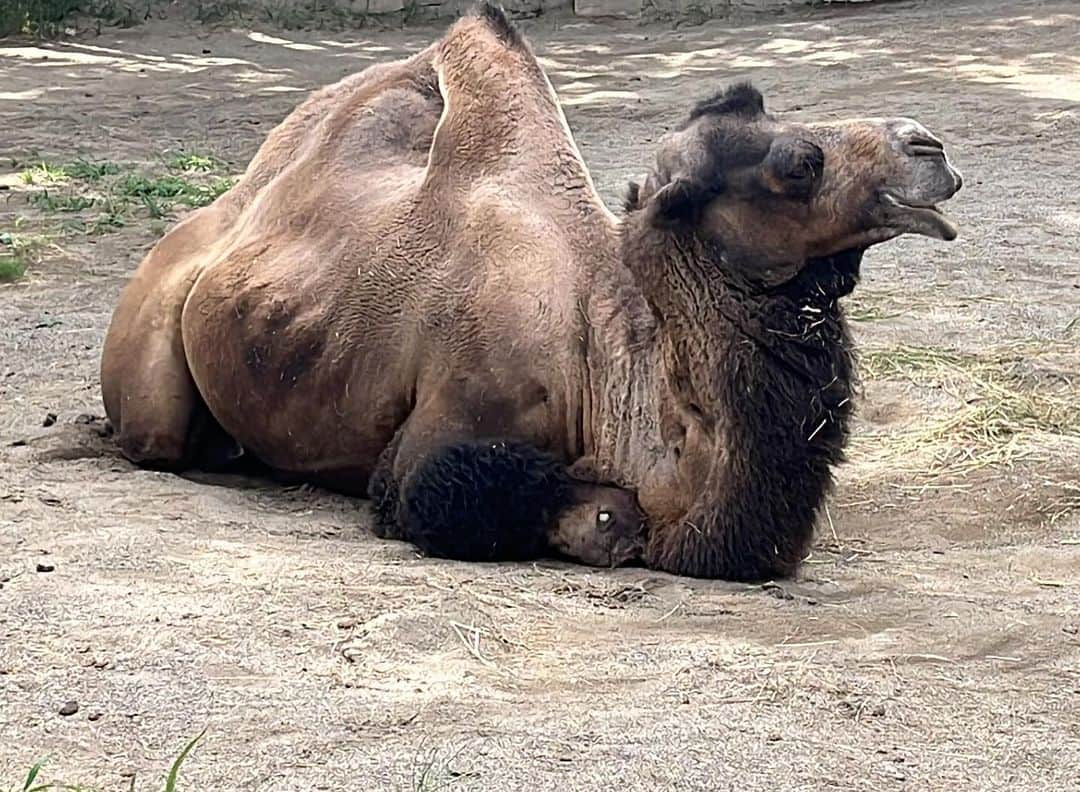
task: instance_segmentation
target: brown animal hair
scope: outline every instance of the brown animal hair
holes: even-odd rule
[[[857,280],[862,251],[851,251],[817,262],[779,290],[753,295],[731,287],[715,289],[709,312],[719,331],[727,333],[726,343],[708,357],[716,389],[713,404],[701,404],[702,414],[725,417],[724,450],[707,474],[699,501],[704,507],[689,517],[696,529],[681,534],[658,532],[651,537],[651,554],[667,570],[737,580],[756,580],[792,574],[808,551],[818,511],[832,484],[831,468],[842,460],[848,428],[855,375],[850,352],[851,343],[837,299],[849,291]]]
[[[855,288],[863,250],[851,250],[805,263],[790,280],[773,287],[756,281],[728,260],[725,241],[697,224],[702,207],[725,188],[725,171],[734,163],[752,162],[766,155],[760,144],[730,136],[722,125],[711,132],[706,154],[696,168],[680,174],[658,191],[660,206],[644,206],[638,185],[630,186],[624,228],[623,259],[638,276],[660,323],[667,373],[678,407],[716,443],[704,463],[690,472],[698,498],[680,524],[652,528],[647,559],[649,565],[684,574],[738,580],[758,580],[792,574],[804,556],[812,538],[816,515],[831,484],[831,467],[843,459],[855,377],[850,340],[838,299]],[[765,113],[759,92],[745,83],[695,105],[687,122],[705,115],[752,117]],[[697,344],[686,344],[687,323]],[[662,194],[680,184],[672,196]]]
[[[699,102],[658,144],[653,163],[620,220],[603,205],[548,77],[505,15],[487,3],[428,47],[403,60],[375,65],[314,93],[269,135],[236,188],[187,218],[155,245],[121,295],[102,349],[101,394],[124,455],[138,464],[181,468],[195,461],[235,465],[254,458],[276,473],[358,494],[371,489],[383,535],[410,538],[432,554],[479,559],[526,557],[554,549],[590,564],[642,559],[641,524],[648,520],[644,561],[652,568],[700,576],[752,579],[791,573],[803,555],[846,434],[853,374],[840,298],[856,282],[862,250],[909,232],[950,241],[959,229],[937,206],[963,185],[940,140],[913,118],[857,119],[811,124],[771,117],[753,85],[739,84]]]

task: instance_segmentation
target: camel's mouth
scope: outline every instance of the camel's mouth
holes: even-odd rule
[[[914,233],[945,241],[951,241],[957,238],[959,232],[956,222],[932,203],[917,203],[905,201],[894,194],[885,192],[880,197],[885,207],[889,226],[900,233]]]

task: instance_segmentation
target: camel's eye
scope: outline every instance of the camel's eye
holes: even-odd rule
[[[787,137],[774,140],[767,156],[765,166],[770,175],[768,186],[772,191],[795,198],[808,198],[823,175],[825,162],[824,153],[818,145],[809,140]]]
[[[805,181],[814,175],[813,165],[807,160],[803,160],[798,163],[787,173],[787,177],[795,181]]]
[[[614,517],[612,513],[603,509],[597,516],[597,524],[600,529],[610,529],[614,522]]]

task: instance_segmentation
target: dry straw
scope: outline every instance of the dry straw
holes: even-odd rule
[[[1016,342],[978,353],[917,346],[868,347],[861,355],[861,369],[864,379],[905,379],[920,388],[936,389],[949,398],[923,418],[883,432],[873,432],[856,437],[850,454],[853,461],[887,464],[892,471],[931,477],[956,477],[990,466],[1006,466],[1035,457],[1075,459],[1080,455],[1080,392],[1072,374],[1057,364],[1076,351],[1079,335],[1072,327],[1063,339]]]

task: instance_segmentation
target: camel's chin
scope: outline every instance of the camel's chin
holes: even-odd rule
[[[958,237],[959,230],[955,221],[933,204],[923,205],[913,205],[902,202],[894,196],[884,195],[884,201],[888,209],[888,225],[897,235],[910,233],[950,242]]]

